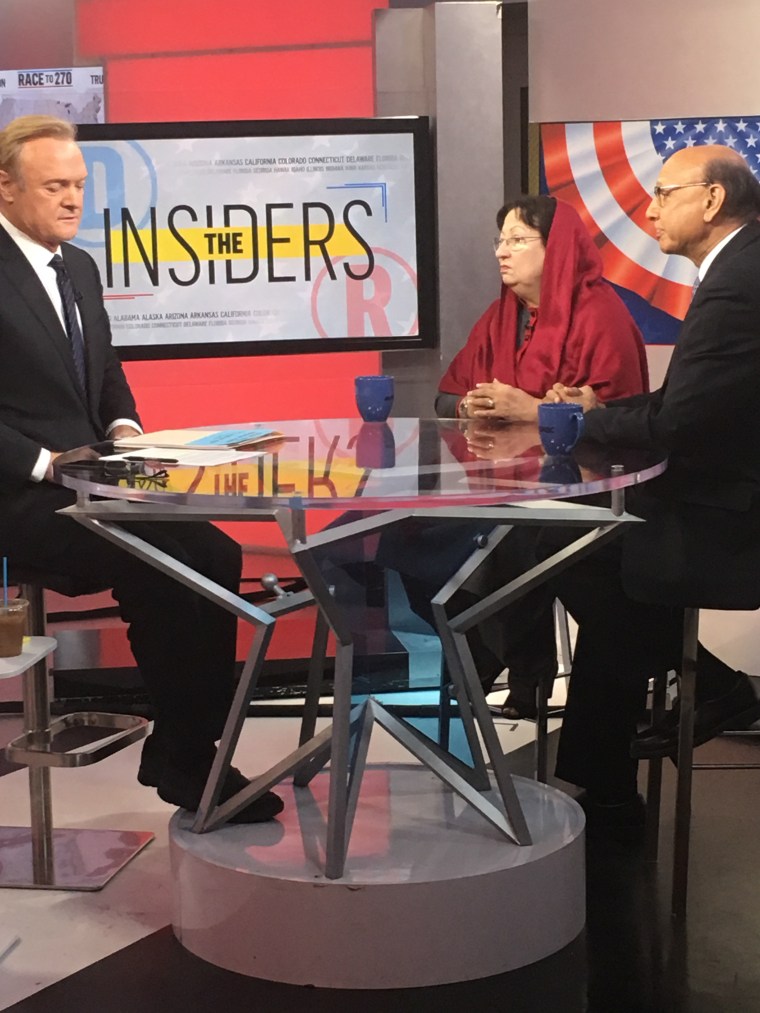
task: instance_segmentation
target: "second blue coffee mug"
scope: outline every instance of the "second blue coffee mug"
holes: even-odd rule
[[[394,396],[394,380],[392,376],[386,375],[371,375],[355,377],[355,395],[357,408],[363,420],[370,422],[383,422],[388,418],[393,404]]]
[[[548,455],[568,454],[579,440],[583,432],[584,420],[582,408],[577,404],[564,403],[543,403],[538,406],[538,423],[540,440]]]

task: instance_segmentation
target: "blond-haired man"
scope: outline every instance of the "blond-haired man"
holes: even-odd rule
[[[140,429],[135,402],[112,343],[99,274],[91,256],[70,244],[79,227],[88,170],[70,124],[47,116],[26,116],[11,122],[0,134],[0,555],[7,555],[12,564],[76,579],[85,585],[110,587],[129,628],[130,644],[155,709],[154,731],[145,743],[138,779],[157,788],[162,799],[191,810],[198,807],[231,695],[235,657],[236,619],[56,512],[74,501],[73,493],[54,483],[52,463],[56,458],[97,456],[88,446]],[[239,546],[208,524],[134,525],[142,537],[231,590],[238,590],[241,565]],[[283,808],[279,797],[269,792],[237,814],[238,823],[271,819]],[[227,798],[248,783],[233,767],[221,792]]]

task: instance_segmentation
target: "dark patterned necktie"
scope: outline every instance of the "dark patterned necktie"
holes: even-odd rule
[[[57,253],[48,264],[56,271],[58,288],[61,296],[67,334],[70,340],[76,373],[82,393],[86,395],[87,388],[86,379],[86,366],[84,342],[76,311],[76,302],[74,290],[63,260]]]

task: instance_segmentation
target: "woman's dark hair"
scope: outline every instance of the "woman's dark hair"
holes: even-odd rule
[[[723,185],[725,192],[725,198],[721,211],[726,218],[737,220],[747,223],[756,219],[760,214],[760,184],[748,167],[730,159],[717,157],[709,161],[705,166],[705,179]]]
[[[523,195],[503,205],[497,214],[496,220],[498,229],[501,230],[507,214],[514,210],[525,225],[537,230],[541,235],[544,245],[546,245],[556,208],[556,199],[545,195],[533,196]]]

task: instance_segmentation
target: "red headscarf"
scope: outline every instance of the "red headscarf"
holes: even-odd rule
[[[503,285],[501,296],[476,323],[465,346],[455,357],[440,384],[440,391],[463,396],[479,382],[501,381],[541,398],[556,381],[571,386],[591,384],[602,401],[638,394],[649,389],[645,348],[639,331],[624,304],[602,276],[602,259],[576,211],[568,204],[558,200],[546,247],[537,320],[533,334],[517,349],[516,336],[520,302],[511,290]]]

